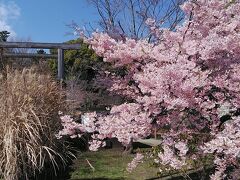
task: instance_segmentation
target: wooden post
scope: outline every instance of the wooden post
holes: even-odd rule
[[[157,139],[157,127],[155,125],[154,130],[154,138]]]
[[[64,50],[62,49],[58,49],[58,80],[63,80],[64,76]]]
[[[0,48],[0,70],[2,70],[4,66],[3,63],[3,48]]]

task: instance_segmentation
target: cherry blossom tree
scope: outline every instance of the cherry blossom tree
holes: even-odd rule
[[[133,141],[146,137],[151,133],[153,126],[158,126],[163,141],[161,146],[163,150],[158,155],[158,162],[174,169],[179,169],[185,166],[189,166],[187,159],[201,156],[207,154],[213,154],[215,158],[214,163],[216,167],[215,174],[211,175],[211,179],[221,179],[235,175],[233,171],[227,174],[227,167],[234,167],[236,173],[239,169],[238,158],[240,154],[240,70],[240,2],[229,0],[194,0],[185,2],[181,7],[186,15],[184,23],[173,31],[159,27],[153,18],[146,21],[155,39],[152,43],[145,39],[136,40],[128,38],[118,39],[104,33],[94,32],[92,38],[85,39],[99,56],[104,57],[104,61],[111,63],[115,68],[123,67],[128,71],[122,76],[108,71],[104,71],[98,81],[103,85],[107,85],[109,91],[126,97],[126,102],[118,106],[113,106],[107,115],[92,113],[86,114],[89,119],[88,130],[82,125],[76,124],[69,126],[63,121],[64,128],[60,135],[68,134],[73,135],[89,132],[93,133],[90,149],[95,150],[104,145],[104,139],[115,137],[126,146]],[[135,167],[135,162],[140,162],[143,156],[139,156],[128,166]],[[197,138],[194,149],[190,149],[190,144]]]

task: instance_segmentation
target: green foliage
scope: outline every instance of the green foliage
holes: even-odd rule
[[[75,40],[71,40],[65,43],[73,44],[77,44],[75,43],[81,44],[80,50],[65,50],[64,53],[64,65],[66,78],[73,76],[77,76],[79,79],[84,80],[88,80],[88,81],[95,77],[95,67],[96,67],[103,63],[101,58],[96,55],[93,50],[89,48],[89,45],[85,44],[81,39],[77,39]],[[57,61],[53,59],[49,61],[49,65],[52,70],[56,75],[57,71]],[[54,49],[49,51],[52,54],[57,54],[57,51],[58,50]]]
[[[46,53],[43,49],[39,49],[38,51],[37,49],[37,54],[46,54]]]
[[[231,0],[226,4],[225,8],[227,8],[233,4],[236,3],[236,0]]]
[[[8,37],[10,36],[10,32],[6,31],[1,31],[0,34],[0,42],[6,42]]]

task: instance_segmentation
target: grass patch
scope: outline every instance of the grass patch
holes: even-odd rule
[[[191,162],[192,168],[185,171],[184,168],[181,172],[174,170],[164,171],[159,175],[159,167],[153,165],[153,159],[149,158],[150,159],[145,159],[144,163],[139,164],[139,166],[130,173],[126,171],[127,164],[132,161],[134,155],[130,154],[122,155],[122,149],[118,148],[113,148],[115,149],[110,149],[102,150],[95,152],[84,152],[79,154],[72,167],[71,180],[103,179],[120,180],[143,180],[150,179],[179,180],[183,180],[187,178],[186,173],[194,180],[198,180],[204,177],[207,179],[210,173],[211,169],[210,165],[212,164],[212,157],[207,157],[204,159],[199,159],[200,163],[195,164],[195,162]],[[206,168],[206,172],[202,171],[201,164]],[[94,171],[87,161],[87,159],[94,168]],[[150,150],[148,149],[143,148],[148,151]]]
[[[89,152],[81,153],[78,158],[75,162],[74,168],[74,172],[71,175],[71,179],[78,179],[103,178],[107,178],[116,179],[125,178],[126,164],[130,161],[133,156],[129,155],[130,156],[122,156],[120,152],[112,149],[110,150],[102,150],[95,152]],[[88,160],[95,169],[95,170],[92,169],[87,161]]]
[[[157,176],[158,168],[152,167],[148,161],[141,164],[131,173],[128,173],[126,170],[127,164],[133,159],[134,155],[132,154],[122,155],[122,150],[115,148],[117,149],[112,149],[102,150],[95,152],[88,152],[80,153],[77,160],[75,160],[73,167],[73,171],[71,174],[71,180],[95,179],[138,179],[138,180],[151,178]],[[91,165],[96,169],[94,170],[92,169],[87,161],[87,159]]]

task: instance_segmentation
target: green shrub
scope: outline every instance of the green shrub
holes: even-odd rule
[[[95,72],[94,71],[95,67],[100,66],[102,66],[103,63],[102,58],[98,57],[93,50],[88,47],[90,46],[86,44],[80,39],[76,39],[78,40],[71,40],[66,42],[66,43],[71,44],[77,44],[75,43],[81,44],[81,45],[79,50],[65,50],[64,53],[64,65],[66,78],[74,76],[76,76],[81,80],[90,80],[95,77],[94,76]],[[52,70],[52,71],[55,75],[57,72],[57,63],[56,59],[52,59],[50,60],[49,61],[49,65]],[[58,50],[54,49],[49,51],[52,54],[57,54],[57,51]]]

